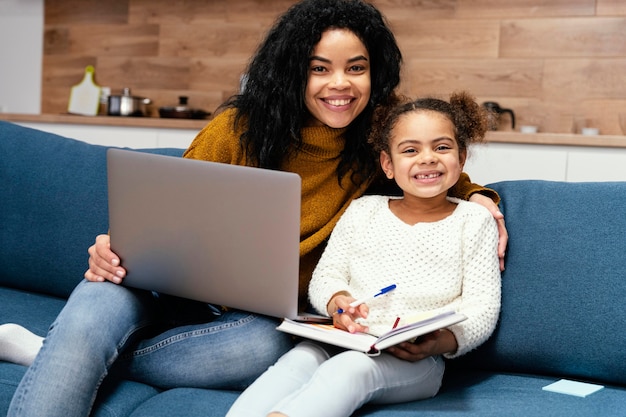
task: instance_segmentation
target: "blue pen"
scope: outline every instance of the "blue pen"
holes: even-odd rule
[[[356,300],[351,303],[350,302],[350,307],[356,307],[371,300],[372,299],[385,294],[395,289],[397,284],[393,284],[389,286],[384,288],[383,288],[377,293],[371,296]],[[337,311],[338,314],[343,314],[344,310],[340,308]]]

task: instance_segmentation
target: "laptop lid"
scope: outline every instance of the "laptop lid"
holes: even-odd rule
[[[299,261],[301,179],[297,174],[111,148],[107,152],[110,235],[112,250],[118,254],[127,272],[124,285],[140,288],[277,317],[297,317]]]

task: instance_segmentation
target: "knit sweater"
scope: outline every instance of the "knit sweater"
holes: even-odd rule
[[[337,171],[345,141],[344,134],[347,129],[335,129],[324,126],[302,128],[301,135],[303,143],[302,150],[284,162],[280,169],[299,174],[302,181],[299,296],[301,308],[306,305],[308,285],[314,268],[323,250],[326,241],[339,218],[353,199],[362,196],[371,181],[357,186],[350,181],[350,170],[339,185]],[[246,154],[240,143],[241,130],[234,130],[234,109],[229,109],[215,116],[198,134],[183,156],[189,158],[240,165],[246,165]],[[466,199],[473,192],[485,189],[470,182],[466,175],[456,186],[455,196]]]
[[[327,314],[326,307],[332,296],[341,291],[346,291],[356,298],[366,297],[391,284],[397,284],[396,289],[367,303],[369,308],[369,315],[366,320],[358,319],[369,327],[371,333],[378,335],[390,330],[397,317],[401,318],[400,325],[411,323],[411,317],[421,313],[446,309],[453,309],[465,314],[469,319],[450,327],[458,343],[458,350],[449,357],[461,355],[478,346],[488,338],[495,328],[500,308],[500,272],[497,254],[498,234],[496,223],[489,211],[477,204],[450,198],[457,206],[451,215],[439,221],[409,225],[395,216],[389,208],[389,196],[365,196],[353,202],[338,222],[310,282],[309,294],[311,303],[321,314]]]

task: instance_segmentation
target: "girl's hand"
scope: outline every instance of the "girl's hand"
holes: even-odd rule
[[[386,351],[400,359],[411,362],[415,362],[426,358],[432,356],[455,352],[458,347],[456,340],[452,332],[446,329],[442,329],[419,337],[414,343],[408,342],[404,342],[389,348]]]
[[[358,318],[366,318],[368,314],[369,310],[366,304],[362,304],[356,307],[351,307],[350,303],[356,300],[348,294],[338,294],[333,297],[328,305],[329,314],[332,316],[334,326],[338,328],[352,333],[359,332],[366,332],[370,329],[354,321]],[[340,308],[344,311],[341,313],[337,313]]]
[[[89,269],[85,272],[84,276],[88,281],[97,282],[103,282],[107,280],[120,285],[126,273],[125,269],[120,266],[120,259],[110,248],[110,235],[103,234],[96,237],[95,243],[88,250],[89,256]]]

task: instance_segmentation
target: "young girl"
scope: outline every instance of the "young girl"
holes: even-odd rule
[[[500,271],[496,251],[498,236],[496,224],[490,213],[480,205],[447,197],[448,190],[458,181],[466,158],[468,144],[481,140],[486,130],[486,123],[480,106],[466,93],[453,94],[449,102],[428,98],[396,106],[378,123],[380,130],[372,135],[372,142],[380,154],[380,162],[385,175],[396,182],[403,192],[403,197],[368,196],[355,200],[338,222],[310,283],[309,295],[312,305],[320,312],[333,317],[335,326],[351,332],[366,331],[377,335],[390,330],[399,316],[401,325],[409,323],[415,314],[442,309],[454,309],[466,314],[468,320],[425,336],[412,343],[402,343],[373,358],[357,351],[346,351],[309,341],[302,342],[284,356],[243,393],[227,416],[306,416],[347,417],[366,402],[389,403],[417,400],[434,396],[439,391],[444,371],[443,357],[452,358],[462,355],[483,343],[494,330],[500,310]],[[349,307],[352,301],[375,293],[382,288],[393,283],[397,284],[396,290],[357,307]]]
[[[297,172],[302,177],[302,210],[300,256],[300,286],[303,305],[313,269],[336,222],[354,198],[360,197],[376,178],[377,165],[367,141],[374,109],[392,98],[400,78],[401,54],[393,35],[379,11],[361,0],[302,0],[279,18],[257,50],[246,70],[247,82],[243,92],[231,98],[194,140],[183,156],[189,158]],[[276,319],[233,309],[215,312],[210,306],[191,301],[162,296],[120,285],[126,273],[107,235],[103,233],[89,249],[89,268],[51,328],[40,351],[41,338],[29,343],[37,355],[13,397],[8,416],[85,416],[89,414],[100,386],[110,373],[161,388],[187,387],[243,389],[293,346],[291,338],[275,331]],[[466,174],[455,188],[454,195],[463,198],[481,198],[498,215],[494,202],[476,192],[491,191],[470,183]],[[4,353],[0,331],[0,357],[16,357]],[[22,363],[29,363],[34,355],[29,352]]]

